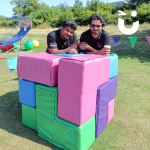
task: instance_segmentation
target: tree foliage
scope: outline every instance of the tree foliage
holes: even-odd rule
[[[13,7],[14,16],[20,17],[21,16],[27,16],[32,12],[37,11],[39,9],[43,9],[44,7],[48,7],[45,3],[39,4],[39,2],[38,4],[39,0],[13,0],[9,2],[11,3],[9,4],[15,5],[14,9]]]
[[[131,4],[138,5],[145,3],[149,3],[149,0],[129,0],[127,1]]]
[[[140,23],[149,22],[150,24],[150,3],[148,3],[147,4],[148,0],[129,0],[130,4],[124,4],[124,5],[120,7],[116,7],[115,5],[110,5],[107,3],[105,3],[100,0],[87,0],[86,7],[84,7],[82,1],[80,0],[75,0],[73,7],[67,6],[69,5],[65,3],[61,3],[60,5],[54,7],[54,6],[50,7],[48,6],[44,3],[39,3],[39,0],[11,0],[10,3],[14,6],[13,10],[14,12],[14,16],[20,17],[21,16],[28,16],[32,18],[32,23],[34,27],[38,26],[42,26],[43,24],[49,26],[56,27],[60,26],[65,19],[73,19],[79,25],[87,25],[89,19],[92,14],[97,13],[102,14],[106,20],[107,24],[118,24],[118,18],[122,17],[125,21],[125,24],[134,24],[132,23],[138,20],[139,20]],[[2,16],[0,16],[0,22],[1,26],[3,26],[7,25],[7,18]],[[124,16],[118,16],[118,10],[121,10],[123,11],[128,15]],[[131,13],[134,10],[138,11],[137,12],[137,16],[132,18]],[[16,22],[11,21],[13,22],[10,22],[11,25]],[[132,5],[135,4],[137,5]]]

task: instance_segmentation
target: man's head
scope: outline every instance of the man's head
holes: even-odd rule
[[[90,28],[93,35],[99,35],[101,31],[106,25],[106,23],[103,16],[99,14],[94,14],[90,17],[89,24]]]
[[[73,20],[69,19],[68,19],[64,21],[61,26],[61,30],[60,34],[63,39],[66,40],[70,38],[73,34],[73,32],[77,29],[77,25]]]

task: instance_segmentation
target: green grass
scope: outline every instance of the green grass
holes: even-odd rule
[[[117,95],[115,99],[115,113],[113,118],[104,131],[94,142],[89,149],[90,150],[146,150],[150,149],[150,105],[150,46],[146,39],[138,39],[133,49],[128,39],[123,39],[123,37],[115,48],[114,44],[112,39],[112,45],[111,53],[117,53],[119,58],[118,83],[117,91]],[[24,150],[28,149],[33,150],[37,149],[40,150],[59,150],[61,149],[44,140],[39,137],[35,131],[26,127],[22,125],[21,116],[21,103],[19,103],[18,85],[17,70],[10,74],[9,71],[6,60],[0,60],[0,149],[4,150],[8,149],[15,150]],[[51,29],[33,29],[33,39],[38,40],[40,44],[39,48],[33,49],[33,53],[40,52],[44,52],[46,49],[46,41],[47,33],[54,29],[50,28]],[[150,36],[149,24],[141,25],[137,33],[131,36]],[[107,26],[105,29],[113,36],[124,36],[120,32],[117,26]],[[6,54],[0,54],[0,58],[18,57],[21,53],[10,52]],[[87,27],[78,27],[78,30],[76,32],[79,38],[81,33],[87,29],[88,29],[88,25]],[[0,38],[3,36],[2,31],[0,28]]]

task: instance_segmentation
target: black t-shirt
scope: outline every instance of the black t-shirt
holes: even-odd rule
[[[98,39],[95,40],[92,36],[91,31],[90,29],[82,33],[80,38],[80,42],[85,42],[89,45],[97,50],[99,50],[105,47],[103,46],[105,45],[111,45],[111,41],[110,34],[106,31],[102,29],[102,30],[98,38]],[[92,52],[88,50],[79,50],[79,52],[84,52],[82,53],[88,52]]]
[[[57,49],[59,50],[67,48],[68,46],[72,44],[77,40],[77,36],[75,32],[73,33],[72,37],[68,38],[70,39],[65,40],[61,38],[60,34],[60,30],[61,29],[50,32],[47,36],[47,45],[48,47],[46,51],[48,53],[50,53],[48,49],[49,48],[53,49]]]

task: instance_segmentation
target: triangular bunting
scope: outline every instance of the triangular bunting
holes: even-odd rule
[[[147,39],[150,45],[150,36],[146,36]]]
[[[133,47],[134,47],[136,40],[137,42],[137,37],[128,37],[132,46]]]
[[[15,69],[10,69],[10,73],[12,73],[14,70]]]
[[[10,70],[10,74],[11,73],[16,69],[17,65],[17,58],[7,58],[7,63]]]
[[[119,41],[121,37],[117,37],[113,36],[113,38],[115,46],[116,46]]]

